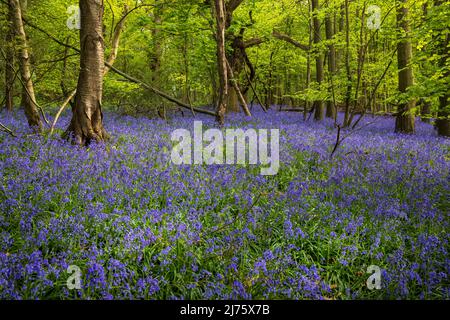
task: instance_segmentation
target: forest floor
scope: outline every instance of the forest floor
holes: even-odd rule
[[[228,127],[267,129],[280,129],[280,170],[276,176],[261,176],[258,166],[214,165],[176,166],[169,161],[172,144],[170,137],[175,128],[193,129],[193,117],[177,117],[168,122],[105,113],[105,127],[113,136],[107,146],[95,145],[86,150],[69,144],[58,137],[69,122],[68,114],[60,120],[57,134],[52,137],[27,135],[24,116],[0,114],[0,121],[12,129],[19,137],[0,133],[0,298],[27,299],[72,298],[109,299],[113,298],[188,299],[264,299],[268,298],[309,299],[415,298],[436,299],[450,298],[450,255],[449,182],[450,140],[438,137],[431,126],[417,121],[417,133],[411,136],[394,134],[394,119],[389,117],[365,118],[361,123],[375,122],[349,135],[330,160],[337,134],[331,122],[304,122],[300,113],[257,113],[252,119],[233,114],[227,121]],[[381,289],[369,290],[366,283],[370,275],[367,270],[372,264],[381,268]],[[81,289],[68,290],[69,265],[79,266],[81,273]],[[212,117],[199,116],[206,127],[215,127]]]

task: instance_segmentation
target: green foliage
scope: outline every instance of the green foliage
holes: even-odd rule
[[[348,83],[345,64],[346,49],[344,0],[321,1],[318,16],[321,22],[321,43],[313,45],[310,53],[272,36],[274,30],[290,37],[298,42],[308,46],[312,13],[309,12],[308,1],[280,0],[244,0],[233,13],[231,24],[227,30],[227,53],[232,54],[231,40],[243,30],[244,41],[257,38],[263,41],[258,45],[245,49],[256,73],[253,84],[263,102],[277,104],[288,103],[298,105],[317,99],[330,100],[332,85],[337,106],[344,105]],[[113,34],[127,7],[131,12],[126,18],[116,62],[117,67],[147,82],[159,87],[177,98],[197,106],[212,105],[217,88],[216,47],[214,36],[215,21],[209,3],[201,0],[172,0],[160,2],[153,0],[136,1],[130,0],[105,1],[104,27],[105,55],[109,57]],[[389,0],[349,1],[349,42],[348,47],[351,84],[350,100],[353,105],[355,97],[366,99],[375,91],[375,111],[393,111],[399,102],[411,99],[430,101],[433,114],[437,110],[438,98],[450,89],[449,75],[450,62],[441,46],[450,29],[450,4],[445,2],[437,8],[432,0],[408,1],[407,5],[410,11],[411,39],[413,47],[413,67],[415,84],[406,95],[398,95],[398,77],[395,51],[399,35],[396,19],[395,3]],[[55,107],[63,100],[61,82],[70,90],[76,87],[79,67],[78,55],[69,48],[65,71],[63,66],[64,48],[37,29],[26,25],[34,71],[33,75],[38,99]],[[77,5],[77,0],[29,0],[25,18],[61,41],[79,48],[79,32],[67,28],[68,6]],[[109,73],[105,82],[104,107],[116,106],[119,99],[125,105],[140,105],[152,108],[171,104],[139,88],[116,82],[119,78]],[[381,25],[380,30],[370,30],[367,25],[369,4],[380,7]],[[315,83],[315,57],[320,53],[324,58],[325,82],[319,89]],[[327,51],[330,44],[335,47],[337,55],[337,72],[332,78],[328,71]],[[335,33],[331,40],[326,40],[324,18],[331,17]],[[245,71],[235,76],[242,87],[248,82]],[[0,4],[0,20],[7,21],[6,5]],[[311,80],[309,86],[306,77],[308,54],[311,68]],[[159,68],[152,71],[151,60],[158,55]],[[17,104],[21,85],[17,80],[15,86]],[[7,24],[2,24],[0,34],[3,38],[7,31]],[[254,93],[249,89],[247,100],[254,100]],[[4,83],[0,81],[0,88],[4,90]],[[365,62],[359,60],[362,52]]]

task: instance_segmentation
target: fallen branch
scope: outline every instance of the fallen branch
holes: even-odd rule
[[[340,139],[341,127],[338,123],[337,127],[338,129],[336,142],[331,154],[330,155],[330,160],[331,160],[338,147],[342,141]]]
[[[310,50],[310,46],[303,44],[293,39],[287,35],[286,35],[274,30],[273,33],[272,33],[275,38],[282,40],[291,44],[298,48],[299,48],[305,51],[309,51]]]
[[[215,112],[199,108],[193,107],[179,100],[152,86],[119,70],[106,62],[105,61],[105,65],[108,66],[111,71],[119,75],[132,82],[140,85],[158,95],[164,98],[169,101],[174,103],[181,107],[191,110],[193,110],[199,113],[207,114],[212,116],[216,116]]]
[[[287,108],[289,109],[284,109],[278,110],[281,112],[303,112],[304,110],[305,109],[295,108]]]
[[[7,127],[1,123],[0,122],[0,127],[1,131],[5,132],[9,134],[14,137],[17,137],[12,130],[11,130]]]
[[[337,125],[338,128],[337,139],[336,143],[332,152],[330,155],[330,160],[331,160],[338,147],[340,146],[342,142],[356,132],[359,131],[364,128],[379,121],[379,119],[377,119],[375,120],[367,123],[355,129],[353,129],[346,135],[341,139],[340,138],[341,125]]]

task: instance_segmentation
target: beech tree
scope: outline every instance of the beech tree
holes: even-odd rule
[[[107,139],[108,135],[103,126],[102,100],[103,88],[104,64],[104,43],[102,26],[104,5],[103,0],[80,0],[79,3],[81,20],[80,39],[81,48],[80,55],[80,71],[78,79],[77,90],[75,98],[75,103],[72,109],[72,118],[69,126],[64,134],[68,137],[72,136],[75,142],[80,145],[88,145],[93,141],[99,142]]]
[[[227,108],[228,86],[228,73],[226,56],[225,47],[225,8],[223,0],[215,0],[214,13],[215,11],[217,29],[216,30],[217,54],[217,60],[219,79],[219,93],[217,105],[217,120],[220,125],[224,125],[224,118]]]
[[[443,72],[439,79],[444,85],[444,92],[441,93],[439,97],[439,102],[436,125],[439,135],[450,137],[450,88],[449,90],[450,82],[450,55],[449,51],[450,41],[450,32],[449,28],[439,28],[439,33],[434,39],[438,45],[438,51],[440,55],[439,66],[443,71]],[[438,10],[444,7],[444,0],[438,0],[435,4]]]
[[[25,31],[23,21],[21,5],[19,0],[10,0],[9,3],[11,11],[11,17],[13,20],[13,24],[17,41],[19,60],[21,79],[21,81],[23,88],[22,102],[28,122],[29,126],[33,128],[36,132],[40,132],[42,129],[42,123],[39,115],[32,78],[32,75],[30,59],[27,37]]]
[[[11,5],[8,6],[7,29],[5,38],[6,42],[5,70],[5,107],[10,113],[13,109],[14,83],[15,76],[13,67],[14,65],[15,58],[13,41],[14,39],[15,30],[13,22],[13,18],[14,14]]]
[[[321,29],[320,27],[321,23],[319,17],[319,0],[312,0],[311,5],[312,12],[313,18],[313,40],[315,47],[316,76],[316,80],[319,85],[323,83],[324,77],[324,70],[323,55],[319,47],[321,40]],[[324,120],[325,110],[323,100],[318,99],[314,101],[313,109],[314,107],[314,116],[315,120]]]
[[[407,0],[399,0],[397,6],[397,22],[399,29],[399,39],[397,47],[398,67],[398,88],[401,93],[407,95],[408,88],[413,85],[412,54],[412,48],[410,36],[409,15],[409,11],[406,5]],[[415,100],[408,97],[406,102],[401,102],[398,108],[396,119],[395,130],[397,132],[410,133],[414,133],[415,129],[415,123],[414,112]]]

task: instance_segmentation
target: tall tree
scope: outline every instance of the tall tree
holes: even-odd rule
[[[323,56],[321,50],[319,46],[321,41],[320,24],[319,13],[319,0],[312,0],[311,4],[313,19],[313,40],[315,47],[316,74],[316,80],[319,85],[321,85],[323,81],[324,77],[324,71]],[[314,101],[314,116],[315,120],[324,120],[325,110],[323,100],[319,98],[319,100]]]
[[[80,39],[81,48],[80,59],[80,71],[78,79],[77,90],[75,98],[75,104],[72,110],[73,115],[69,126],[66,131],[65,135],[69,136],[73,135],[74,141],[80,145],[88,145],[93,141],[99,142],[107,139],[108,135],[103,126],[102,101],[104,66],[104,41],[102,31],[102,26],[104,5],[103,0],[80,0],[79,3],[81,20]]]
[[[333,78],[336,73],[336,52],[334,43],[332,42],[335,34],[334,25],[330,13],[327,13],[325,20],[326,38],[328,42],[328,69],[330,81],[330,91],[334,91],[333,85]],[[333,100],[329,99],[326,106],[326,116],[335,119],[336,111],[334,105]],[[329,93],[333,96],[333,92]]]
[[[407,0],[397,0],[397,23],[399,30],[399,37],[397,46],[398,70],[398,88],[401,93],[406,94],[409,87],[413,85],[412,52],[412,48],[410,36],[411,36],[410,28],[408,18],[409,20],[409,11],[406,5]],[[414,133],[415,129],[415,121],[414,114],[415,100],[408,98],[408,101],[404,102],[402,101],[399,105],[396,118],[395,131],[405,133]]]
[[[218,70],[219,78],[219,95],[217,105],[217,120],[220,125],[224,125],[224,118],[227,108],[228,86],[228,77],[227,62],[225,48],[225,28],[226,22],[224,0],[215,0],[215,10],[216,24],[217,26],[216,31],[217,53]]]
[[[435,39],[438,44],[438,52],[440,56],[439,67],[446,71],[444,71],[440,78],[444,85],[445,90],[439,97],[439,102],[437,118],[436,122],[436,126],[439,135],[450,137],[450,88],[449,90],[450,83],[450,68],[449,64],[450,60],[449,46],[450,42],[450,32],[448,27],[446,28],[441,28],[439,34],[438,39]],[[444,5],[444,0],[439,0],[435,4],[438,8]]]
[[[15,76],[14,69],[14,47],[13,43],[14,37],[14,19],[13,21],[14,14],[12,8],[12,6],[8,6],[8,26],[5,39],[6,41],[6,49],[5,72],[5,106],[7,110],[11,112],[13,109],[14,83]]]
[[[345,0],[344,8],[345,16],[345,64],[347,83],[345,97],[345,106],[344,123],[344,127],[349,126],[350,114],[350,107],[352,88],[352,79],[350,61],[350,28],[349,5],[349,0]]]
[[[163,40],[161,32],[161,28],[163,12],[163,3],[159,0],[155,0],[155,6],[153,12],[153,26],[151,30],[152,38],[152,43],[150,55],[150,61],[151,81],[152,85],[157,86],[159,85],[161,72],[161,63],[163,52]],[[165,119],[165,109],[160,97],[153,95],[152,101],[157,107],[158,114],[161,118]]]
[[[20,66],[21,80],[25,93],[23,96],[23,105],[28,122],[28,123],[36,132],[40,132],[42,129],[42,123],[40,118],[36,101],[31,69],[30,57],[28,49],[28,44],[23,22],[21,5],[19,0],[10,0],[9,4],[12,11],[13,24],[15,29],[16,36],[18,44],[19,62]]]
[[[26,0],[19,0],[20,5],[21,9],[21,13],[22,17],[26,17],[27,13],[28,5],[28,1]],[[26,87],[24,86],[22,86],[21,95],[21,105],[25,105],[27,103],[26,101],[28,97],[28,93]]]

